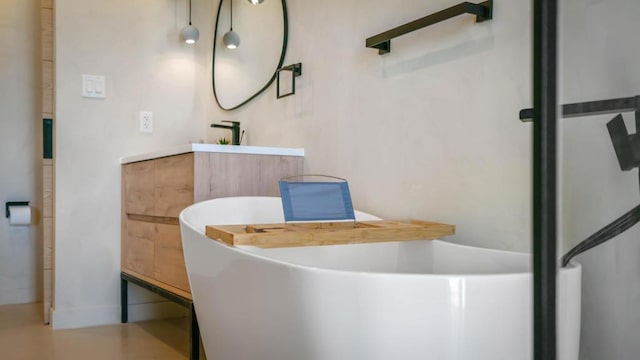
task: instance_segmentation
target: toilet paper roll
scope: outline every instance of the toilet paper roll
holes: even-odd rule
[[[10,225],[14,225],[18,226],[23,225],[31,225],[31,206],[9,206],[10,218]]]

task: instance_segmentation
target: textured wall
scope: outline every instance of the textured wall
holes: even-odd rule
[[[0,220],[0,304],[28,303],[42,300],[42,242],[38,240],[38,227],[10,227],[9,222],[4,216],[4,206],[6,201],[29,201],[36,209],[40,203],[38,188],[40,173],[38,168],[40,164],[41,148],[39,135],[40,79],[39,64],[40,54],[39,31],[39,0],[9,0],[0,2],[0,143],[2,147],[0,154],[0,202],[2,209]]]
[[[198,48],[181,43],[178,32],[187,22],[187,1],[163,0],[124,0],[93,2],[78,0],[57,0],[56,5],[56,107],[57,111],[56,136],[56,199],[55,310],[53,314],[53,326],[59,328],[85,326],[119,322],[120,224],[120,158],[126,156],[203,138],[206,130],[203,120],[206,116],[200,109],[201,99],[210,96],[205,90],[199,90],[197,84],[208,70],[199,64],[199,57],[206,59],[206,52],[197,57]],[[81,74],[106,75],[106,99],[81,98]],[[138,133],[138,114],[141,109],[154,112],[154,132],[149,134]],[[133,286],[132,302],[138,304],[153,300]],[[135,306],[130,309],[135,320],[137,315]]]

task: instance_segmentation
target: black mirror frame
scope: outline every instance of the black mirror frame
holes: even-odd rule
[[[217,24],[219,19],[222,6],[225,0],[220,0],[216,16],[212,52],[212,87],[215,100],[219,108],[226,111],[234,110],[239,108],[255,98],[263,92],[273,83],[276,78],[278,71],[282,66],[286,54],[288,39],[288,18],[286,0],[281,0],[282,4],[284,29],[283,34],[283,41],[280,59],[278,64],[271,78],[261,89],[244,101],[234,107],[226,108],[221,105],[216,92],[215,83],[215,65],[216,45],[218,38],[218,28]]]

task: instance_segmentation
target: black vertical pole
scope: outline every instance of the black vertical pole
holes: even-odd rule
[[[556,195],[557,95],[556,91],[557,85],[556,63],[557,59],[557,0],[534,0],[533,41],[533,100],[534,108],[533,157],[533,283],[534,301],[534,360],[556,360],[556,274],[557,270],[556,249],[557,216]]]
[[[127,284],[128,284],[127,280],[121,277],[121,323],[127,323],[128,321],[128,288]]]
[[[199,328],[198,324],[195,310],[195,306],[191,302],[190,307],[190,329],[189,333],[190,341],[190,360],[199,360],[200,341],[200,337]]]

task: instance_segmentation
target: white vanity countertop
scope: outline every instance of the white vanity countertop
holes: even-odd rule
[[[191,152],[212,152],[225,153],[248,154],[268,155],[291,156],[304,156],[304,149],[300,148],[288,148],[270,147],[254,146],[232,145],[204,144],[195,143],[175,146],[166,148],[143,154],[122,157],[119,163],[123,164],[147,160]]]

